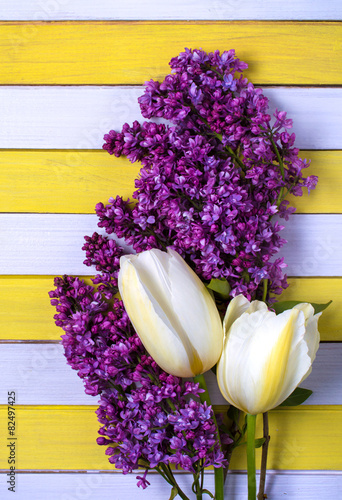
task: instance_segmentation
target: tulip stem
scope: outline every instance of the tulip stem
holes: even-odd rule
[[[263,279],[263,295],[262,299],[265,303],[266,302],[268,287],[268,279]]]
[[[258,500],[264,500],[264,496],[266,477],[267,459],[268,447],[270,439],[269,431],[268,418],[268,411],[263,414],[263,436],[265,440],[262,447],[262,454],[260,474],[260,480],[258,496]]]
[[[215,485],[215,500],[224,500],[224,472],[223,467],[218,467],[220,468],[214,467]],[[208,406],[212,406],[210,398],[205,379],[203,374],[194,377],[194,382],[199,384],[199,387],[205,391],[205,392],[199,394],[200,400],[202,403],[206,402]],[[217,436],[221,449],[222,449],[219,430],[217,422],[215,415],[213,410],[213,420],[215,424],[217,431]]]
[[[256,500],[256,476],[255,453],[255,442],[256,420],[256,415],[247,414],[247,462],[248,484],[248,500]]]

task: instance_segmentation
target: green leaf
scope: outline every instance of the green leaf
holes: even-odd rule
[[[266,440],[265,438],[258,438],[256,439],[255,440],[255,448],[259,448],[263,445]],[[241,442],[238,442],[235,447],[239,447],[240,446],[245,445],[248,443],[245,441]]]
[[[313,308],[314,306],[315,314],[316,314],[325,310],[333,301],[331,300],[325,304],[318,304],[312,303]]]
[[[255,440],[255,448],[259,448],[263,445],[266,440],[266,438],[259,438]]]
[[[301,404],[308,399],[313,392],[313,391],[303,388],[301,388],[297,387],[289,397],[282,403],[278,406],[297,406]]]
[[[174,498],[178,495],[178,491],[176,487],[174,486],[173,485],[171,492],[171,494],[169,500],[174,500]]]
[[[283,301],[273,304],[272,306],[276,313],[276,314],[280,314],[286,310],[291,309],[296,305],[307,302],[308,301]],[[311,303],[314,309],[315,313],[316,314],[325,310],[332,302],[332,300],[331,300],[325,304],[323,304]]]
[[[224,278],[220,278],[222,279],[211,279],[210,283],[206,287],[218,294],[221,299],[225,300],[229,298],[230,289],[231,289],[229,284],[227,280]]]

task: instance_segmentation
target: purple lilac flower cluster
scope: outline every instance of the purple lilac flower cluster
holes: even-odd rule
[[[101,272],[92,279],[93,283],[98,285],[98,291],[103,293],[106,299],[111,299],[118,291],[118,276],[120,265],[120,258],[123,254],[123,249],[113,240],[95,233],[90,237],[85,235],[85,240],[86,242],[82,248],[86,253],[86,259],[83,263],[89,267],[94,265],[96,270]]]
[[[145,84],[145,94],[138,99],[144,118],[160,118],[168,120],[169,124],[149,122],[125,124],[120,132],[110,131],[105,137],[104,148],[111,154],[127,156],[132,162],[140,161],[142,165],[132,203],[118,196],[96,206],[100,227],[122,238],[138,252],[153,248],[173,247],[205,282],[219,277],[228,280],[231,297],[241,293],[250,299],[263,298],[271,302],[270,293],[280,293],[287,285],[283,260],[274,258],[286,240],[280,238],[281,225],[272,219],[275,214],[286,219],[294,210],[284,198],[288,194],[301,195],[303,186],[309,190],[315,187],[317,177],[303,177],[302,171],[309,163],[299,158],[294,142],[295,136],[288,131],[292,125],[285,112],[276,111],[272,125],[266,97],[240,74],[248,66],[235,57],[234,51],[206,54],[203,50],[187,50],[171,61],[172,73],[161,82],[150,81]],[[122,302],[116,297],[119,262],[123,250],[112,238],[95,233],[85,237],[86,266],[95,266],[98,273],[90,286],[77,277],[55,278],[56,291],[50,292],[52,306],[56,306],[55,323],[65,331],[62,340],[67,361],[84,381],[86,393],[100,397],[98,419],[102,425],[98,444],[107,446],[109,461],[126,473],[138,467],[155,468],[163,474],[170,463],[196,474],[206,466],[222,467],[226,465],[216,432],[212,408],[199,401],[200,390],[197,384],[181,380],[162,371],[144,349],[130,322]],[[232,441],[223,431],[220,436],[224,447]],[[149,484],[145,473],[137,483],[144,488]]]
[[[138,467],[159,468],[171,464],[196,474],[206,466],[220,467],[226,464],[219,443],[212,408],[197,400],[201,391],[197,384],[175,377],[164,372],[147,353],[131,324],[122,302],[118,298],[106,299],[113,289],[104,288],[103,293],[76,277],[65,276],[55,279],[55,290],[50,292],[51,302],[58,309],[55,318],[56,324],[64,330],[62,341],[68,363],[84,381],[86,393],[95,396],[100,395],[99,408],[96,413],[102,426],[99,431],[98,444],[108,446],[106,451],[110,462],[127,474]],[[113,263],[121,249],[114,243],[106,242],[96,233],[86,241],[87,262],[98,259],[97,269],[103,272],[106,287],[109,273],[114,281],[119,265]],[[138,485],[144,488],[149,484],[145,476],[139,477]],[[109,252],[100,253],[96,247],[100,240]],[[232,442],[227,435],[222,434],[223,442]],[[112,263],[108,265],[110,255],[114,256]],[[97,284],[101,282],[100,275],[95,278]]]
[[[268,300],[270,292],[278,294],[287,286],[283,260],[274,257],[285,242],[279,234],[283,226],[271,219],[276,214],[286,219],[294,210],[284,198],[286,194],[301,195],[303,187],[310,189],[315,187],[317,180],[315,176],[303,177],[302,171],[309,163],[298,156],[299,150],[293,146],[296,135],[288,131],[293,125],[284,112],[276,111],[272,126],[268,108],[268,99],[241,74],[247,65],[235,57],[234,50],[206,54],[203,50],[187,50],[170,61],[172,72],[161,83],[151,80],[145,84],[145,93],[138,99],[144,118],[163,118],[172,123],[164,124],[150,122],[125,124],[120,133],[112,130],[105,136],[104,148],[111,154],[127,156],[132,162],[140,161],[142,166],[133,197],[137,202],[133,205],[119,197],[109,200],[107,207],[100,203],[96,206],[100,227],[125,239],[138,252],[152,248],[163,248],[170,246],[183,256],[202,279],[225,278],[231,287],[231,297],[241,293],[250,299],[262,298],[264,282],[268,279]]]

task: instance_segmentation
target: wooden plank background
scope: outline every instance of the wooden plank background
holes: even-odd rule
[[[168,60],[186,47],[224,50],[234,48],[239,58],[249,63],[248,78],[265,89],[272,109],[285,109],[294,121],[294,129],[303,157],[311,159],[310,173],[320,176],[317,191],[294,201],[298,211],[284,231],[289,243],[284,250],[291,282],[283,297],[325,302],[331,298],[335,301],[320,321],[322,343],[311,374],[304,385],[315,391],[304,407],[271,411],[272,436],[267,487],[268,497],[274,500],[284,498],[314,500],[341,497],[342,479],[341,445],[342,391],[341,374],[342,362],[342,199],[341,195],[342,117],[342,3],[338,0],[327,2],[320,0],[259,1],[217,0],[122,1],[40,0],[14,0],[3,5],[0,14],[0,214],[0,319],[0,370],[2,374],[0,397],[0,428],[7,429],[7,391],[17,391],[18,456],[17,499],[73,499],[78,498],[128,500],[137,495],[150,500],[168,499],[168,488],[155,476],[147,490],[137,491],[135,477],[114,473],[104,454],[104,448],[96,445],[96,399],[84,394],[81,380],[65,363],[47,292],[51,289],[53,276],[71,272],[89,279],[95,271],[82,265],[82,239],[96,229],[95,204],[117,194],[131,196],[139,167],[100,150],[105,132],[140,117],[137,101],[144,80],[162,78],[168,71]],[[242,448],[234,457],[226,489],[227,498],[246,499],[245,463]],[[13,497],[7,489],[7,447],[4,438],[0,441],[0,496],[6,500]],[[213,378],[208,379],[216,406],[224,403]],[[185,473],[179,479],[189,493],[190,479]],[[213,474],[209,471],[206,479],[208,487],[213,487]]]

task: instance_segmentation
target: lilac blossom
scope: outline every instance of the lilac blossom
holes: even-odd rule
[[[67,361],[83,380],[86,393],[95,396],[100,395],[99,407],[96,413],[101,426],[97,443],[107,446],[106,453],[110,462],[126,474],[142,466],[147,470],[171,463],[194,474],[208,465],[219,467],[227,465],[220,447],[211,407],[199,401],[200,390],[197,383],[182,380],[163,371],[147,353],[132,326],[121,300],[115,297],[108,301],[105,296],[106,291],[100,292],[77,277],[64,276],[55,280],[56,289],[50,293],[51,302],[56,308],[55,322],[65,331],[62,340]],[[120,263],[114,263],[118,253],[107,241],[103,246],[113,252],[112,266],[108,266],[107,257],[97,252],[95,243],[106,241],[98,235],[86,241],[87,259],[98,259],[97,268],[102,272],[110,272],[111,276],[116,276]],[[149,483],[145,475],[137,477],[139,486],[146,488]],[[178,439],[176,449],[174,439]]]
[[[289,193],[300,197],[304,188],[313,189],[317,181],[316,176],[302,177],[302,170],[308,166],[308,162],[300,158],[298,149],[294,147],[294,134],[289,132],[292,122],[283,111],[276,110],[273,119],[268,112],[268,100],[260,88],[256,88],[240,73],[248,66],[237,58],[233,50],[206,54],[203,50],[187,50],[169,62],[173,72],[161,82],[150,81],[145,83],[145,93],[138,99],[144,118],[160,117],[169,120],[169,125],[150,122],[125,124],[120,132],[110,131],[105,137],[104,148],[111,154],[127,156],[132,162],[140,161],[142,166],[139,176],[135,182],[134,205],[118,197],[110,200],[106,206],[100,203],[96,206],[100,227],[125,239],[138,252],[152,248],[165,248],[170,246],[182,255],[199,276],[206,282],[214,278],[224,278],[229,282],[231,298],[242,292],[249,300],[263,297],[265,280],[268,281],[267,300],[271,302],[270,294],[277,294],[287,287],[287,279],[283,274],[284,262],[274,257],[286,241],[279,235],[283,226],[273,220],[274,215],[287,219],[294,210],[284,198]]]
[[[120,132],[112,130],[105,135],[103,148],[116,157],[125,156],[132,162],[140,161],[141,165],[132,199],[110,198],[108,204],[98,203],[96,207],[100,227],[106,231],[107,237],[96,233],[85,238],[86,265],[95,267],[97,274],[89,285],[79,278],[67,276],[55,279],[55,290],[50,292],[51,302],[56,308],[55,322],[65,331],[62,340],[67,361],[83,380],[86,393],[100,397],[97,416],[101,426],[97,443],[105,446],[110,462],[126,474],[141,466],[146,472],[137,477],[138,485],[145,489],[149,484],[146,475],[151,467],[160,471],[170,464],[196,474],[208,466],[227,466],[223,452],[233,441],[220,427],[220,447],[212,408],[201,402],[198,384],[178,378],[163,372],[145,350],[131,324],[121,301],[116,297],[119,260],[124,251],[112,237],[122,238],[138,252],[154,248],[177,250],[205,283],[216,277],[228,281],[231,298],[241,293],[250,300],[263,299],[270,304],[287,286],[284,260],[276,256],[285,241],[280,235],[283,228],[278,219],[287,219],[295,210],[284,197],[289,194],[301,197],[304,187],[309,191],[316,186],[316,176],[303,177],[302,170],[310,164],[299,157],[299,150],[294,147],[295,135],[291,132],[292,122],[283,111],[276,110],[272,118],[268,112],[268,99],[242,75],[248,65],[236,58],[234,51],[207,53],[201,50],[186,50],[170,62],[172,71],[162,82],[150,81],[145,83],[145,93],[138,99],[144,119],[164,118],[169,124],[149,122],[125,124]]]

